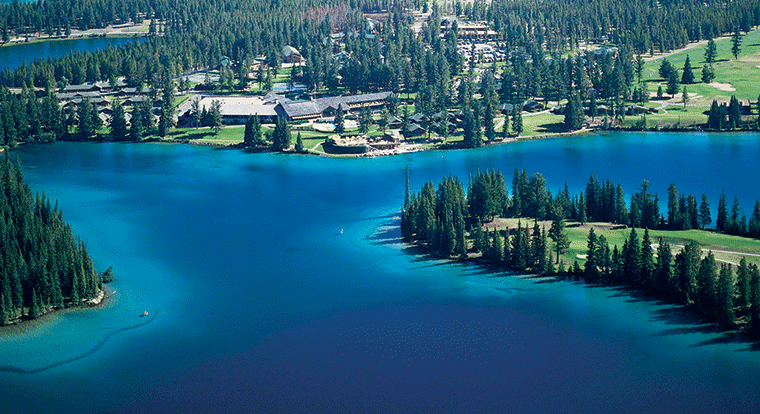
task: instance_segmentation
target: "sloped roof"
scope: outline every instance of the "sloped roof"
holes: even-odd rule
[[[345,111],[349,110],[351,105],[358,105],[385,100],[390,96],[390,92],[375,93],[358,95],[328,97],[320,98],[310,101],[288,101],[290,102],[278,101],[283,104],[283,108],[289,117],[315,116],[320,114],[329,108],[337,109],[339,107]]]
[[[296,49],[293,47],[288,45],[288,46],[283,47],[282,51],[283,55],[287,57],[293,55],[299,55],[300,57],[300,52]]]

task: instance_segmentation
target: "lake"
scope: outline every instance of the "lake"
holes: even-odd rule
[[[760,355],[750,344],[731,341],[698,324],[678,307],[634,297],[618,289],[523,276],[512,276],[472,263],[450,263],[430,258],[400,243],[397,214],[403,202],[405,165],[409,165],[412,189],[453,173],[466,180],[467,174],[497,167],[510,179],[514,168],[543,173],[553,191],[567,183],[573,193],[583,189],[590,173],[621,183],[629,195],[647,177],[663,201],[670,181],[683,193],[707,194],[715,213],[719,193],[738,194],[746,212],[760,196],[759,134],[683,134],[613,133],[514,143],[471,150],[426,152],[374,159],[338,159],[276,154],[257,154],[189,145],[65,143],[20,147],[11,153],[20,156],[28,185],[56,200],[101,271],[113,264],[116,281],[109,285],[115,292],[104,307],[57,313],[0,337],[0,405],[5,413],[52,412],[425,412],[595,412],[755,412],[760,403]]]
[[[91,52],[98,50],[102,50],[108,47],[117,47],[138,41],[136,38],[122,37],[87,37],[85,38],[76,38],[47,41],[37,41],[26,43],[11,44],[0,47],[0,69],[7,67],[11,70],[18,68],[25,62],[28,64],[32,62],[36,59],[44,59],[64,56],[72,52],[86,51]]]

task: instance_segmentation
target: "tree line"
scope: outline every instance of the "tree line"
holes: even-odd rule
[[[94,20],[99,25],[151,18],[159,27],[160,36],[94,53],[82,52],[55,59],[39,59],[14,70],[0,70],[0,83],[9,87],[44,88],[45,94],[66,85],[125,77],[129,87],[151,86],[156,92],[186,71],[220,68],[221,86],[243,89],[252,80],[248,75],[258,56],[265,56],[254,78],[269,85],[280,69],[282,46],[292,45],[302,52],[306,66],[291,69],[291,82],[302,81],[310,92],[364,92],[387,89],[414,97],[416,111],[429,117],[453,107],[462,108],[464,146],[477,147],[490,140],[523,132],[520,104],[530,97],[553,101],[568,100],[564,127],[572,131],[582,127],[586,105],[594,118],[597,100],[606,100],[615,117],[622,117],[626,102],[643,102],[650,95],[641,79],[643,67],[642,53],[653,52],[655,43],[662,51],[682,46],[690,41],[749,30],[760,22],[759,0],[744,2],[686,2],[654,4],[648,1],[618,2],[586,0],[567,8],[557,0],[539,3],[526,1],[465,5],[446,12],[489,21],[508,56],[503,68],[490,68],[480,77],[472,71],[463,75],[465,63],[456,46],[464,36],[456,23],[440,37],[442,6],[433,3],[429,19],[418,32],[411,29],[411,10],[421,2],[353,0],[347,3],[294,0],[250,0],[232,3],[228,0],[196,0],[189,2],[170,0],[130,0],[117,4],[108,0],[52,0],[48,2],[0,4],[0,25],[11,31],[23,31],[43,22],[53,30],[60,25],[81,25],[83,20]],[[31,107],[51,106],[40,93],[33,104],[28,96],[10,109],[16,128],[8,134],[18,142],[69,138],[60,116],[45,116]],[[577,47],[580,41],[613,42],[618,50],[579,57],[565,57],[567,49]],[[496,131],[494,119],[503,102],[516,105],[501,131]],[[371,29],[361,13],[388,11],[388,21]],[[336,48],[330,35],[342,31],[344,58],[335,58]],[[62,17],[44,19],[39,17],[68,6],[74,11]],[[41,137],[30,122],[57,123],[43,126],[45,135]],[[151,133],[154,125],[144,125],[130,137]],[[168,124],[159,122],[158,135],[165,135]],[[74,137],[90,136],[88,126]],[[76,118],[68,114],[66,120],[73,129]],[[691,82],[685,70],[681,82]],[[28,115],[18,115],[22,106],[27,109]],[[224,56],[232,64],[220,66]],[[103,14],[102,19],[81,16]],[[123,137],[120,123],[115,134]],[[389,105],[390,112],[395,115],[395,105]]]
[[[35,318],[53,309],[81,305],[87,300],[97,297],[102,288],[102,284],[112,279],[110,269],[101,276],[97,273],[84,242],[73,235],[71,227],[63,219],[63,214],[56,204],[53,208],[47,196],[38,193],[34,196],[24,180],[19,163],[9,162],[7,155],[0,164],[0,270],[0,325],[5,325],[18,318]]]
[[[696,242],[690,241],[674,255],[669,244],[661,239],[656,243],[652,243],[648,229],[644,230],[643,238],[639,239],[635,228],[631,229],[620,251],[616,245],[611,249],[603,236],[597,236],[592,226],[588,234],[586,261],[582,270],[576,261],[573,268],[575,274],[593,282],[620,285],[642,290],[654,296],[676,303],[691,305],[707,318],[727,328],[734,328],[737,323],[737,316],[746,316],[742,319],[754,334],[760,334],[760,273],[757,265],[747,263],[746,259],[742,258],[735,271],[730,263],[718,263],[712,251],[702,258],[702,250]]]
[[[401,216],[401,230],[404,241],[421,244],[443,256],[466,258],[469,254],[481,253],[482,260],[521,272],[529,271],[540,274],[567,274],[584,277],[587,281],[628,286],[677,303],[691,304],[707,317],[728,327],[734,327],[738,315],[749,321],[753,332],[760,333],[760,277],[757,266],[742,259],[735,272],[729,263],[718,266],[712,251],[702,260],[702,251],[695,242],[690,242],[674,256],[670,245],[661,239],[654,245],[649,235],[649,223],[671,229],[701,228],[710,223],[709,205],[705,195],[699,210],[692,196],[679,198],[674,185],[669,187],[668,222],[658,215],[658,197],[649,193],[646,181],[631,198],[631,214],[622,202],[624,194],[621,187],[608,181],[601,184],[592,175],[584,192],[570,198],[567,186],[553,198],[540,173],[527,178],[527,172],[515,170],[510,198],[503,174],[495,171],[471,175],[466,193],[460,180],[453,176],[446,177],[437,187],[431,182],[425,182],[418,193],[410,193],[407,168],[406,194]],[[560,258],[569,248],[569,239],[564,227],[566,218],[582,221],[590,219],[630,224],[633,216],[639,218],[620,250],[617,245],[611,247],[603,235],[597,236],[593,226],[589,229],[585,264],[582,268],[576,259],[569,268]],[[520,217],[526,219],[526,226],[519,219],[516,229],[489,229],[483,225],[497,217]],[[551,220],[550,229],[539,226],[539,220]],[[639,238],[635,227],[644,227],[643,239]],[[720,222],[728,219],[719,211]]]

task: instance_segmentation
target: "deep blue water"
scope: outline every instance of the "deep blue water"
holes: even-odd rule
[[[126,44],[138,41],[136,38],[111,38],[99,37],[91,38],[76,38],[48,41],[44,41],[25,43],[11,44],[0,47],[0,69],[7,67],[11,70],[18,68],[25,62],[28,64],[32,62],[36,59],[44,59],[64,56],[72,52],[86,51],[93,52],[97,50],[103,50],[110,46],[115,48]]]
[[[683,193],[707,193],[714,207],[722,188],[732,198],[737,193],[746,210],[760,197],[758,160],[760,139],[757,135],[606,134],[517,143],[466,151],[428,152],[386,158],[342,160],[245,152],[183,145],[62,143],[18,148],[28,185],[59,201],[65,217],[87,243],[99,269],[114,265],[116,293],[105,308],[53,314],[37,325],[0,337],[0,405],[4,412],[374,412],[754,412],[760,403],[760,354],[744,343],[725,342],[669,305],[638,299],[616,290],[502,274],[476,265],[430,260],[399,244],[397,211],[403,201],[405,165],[409,164],[412,188],[452,173],[464,178],[473,171],[498,168],[510,176],[514,168],[543,173],[552,190],[568,183],[572,192],[583,189],[590,173],[622,183],[629,194],[647,177],[663,199],[670,181]]]

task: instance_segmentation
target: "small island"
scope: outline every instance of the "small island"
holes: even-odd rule
[[[56,204],[53,208],[49,200],[44,194],[34,196],[24,180],[20,165],[9,161],[6,155],[0,165],[0,258],[2,265],[0,277],[0,326],[18,323],[25,320],[34,319],[52,311],[65,308],[99,304],[105,297],[103,283],[113,280],[111,267],[104,274],[98,275],[84,242],[74,236],[71,226],[64,221],[62,212]]]

